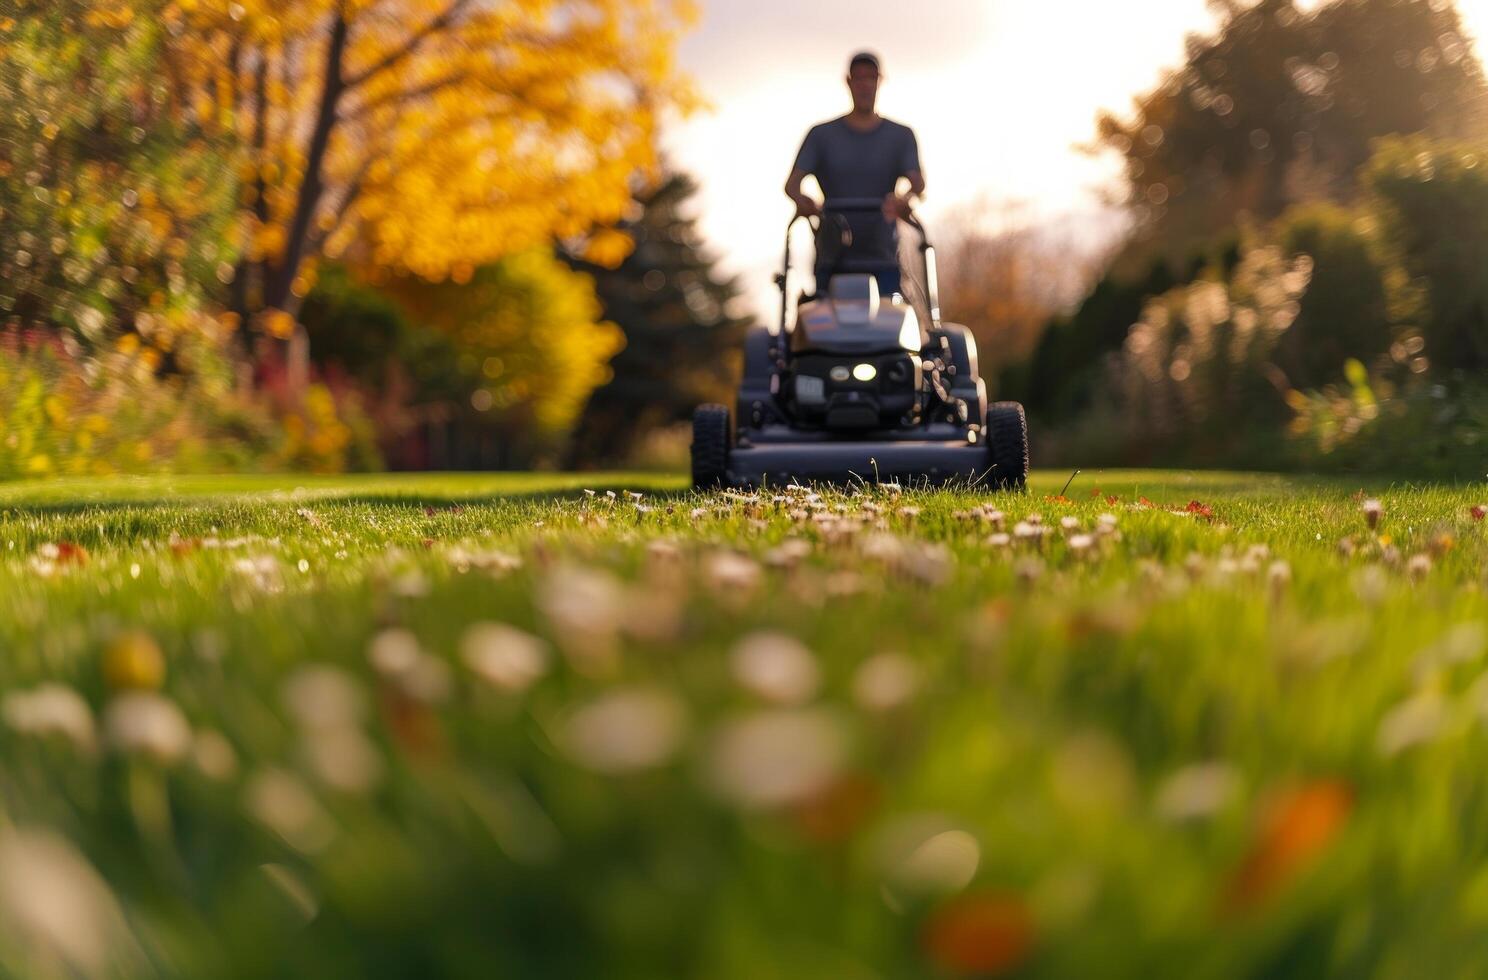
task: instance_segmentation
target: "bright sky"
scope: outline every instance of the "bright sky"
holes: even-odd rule
[[[792,207],[780,189],[802,138],[810,125],[842,114],[851,108],[843,79],[849,54],[866,47],[882,55],[885,75],[879,112],[916,129],[929,190],[923,212],[930,224],[978,201],[1019,201],[1041,216],[1102,225],[1098,193],[1117,173],[1114,160],[1089,158],[1076,147],[1091,139],[1100,109],[1127,110],[1132,96],[1151,87],[1163,69],[1181,63],[1185,34],[1214,26],[1204,0],[921,0],[705,0],[702,25],[683,45],[682,61],[714,108],[674,128],[667,138],[669,157],[701,181],[699,216],[711,247],[725,271],[742,275],[746,295],[757,312],[773,310],[777,295],[770,283]],[[1470,33],[1477,37],[1488,24],[1488,0],[1458,0]]]

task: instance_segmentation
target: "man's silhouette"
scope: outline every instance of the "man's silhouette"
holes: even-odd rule
[[[876,98],[882,76],[878,57],[866,51],[852,56],[846,81],[854,102],[850,114],[812,127],[804,140],[784,190],[796,204],[799,215],[818,216],[822,209],[800,188],[807,175],[815,176],[827,200],[849,198],[871,198],[883,200],[882,217],[861,213],[843,214],[852,232],[851,258],[885,263],[883,272],[875,270],[882,295],[899,292],[897,221],[910,213],[912,203],[925,189],[915,135],[910,128],[877,115]],[[819,253],[817,268],[818,290],[824,290],[833,258]],[[910,193],[901,196],[896,192],[900,177],[909,179]]]

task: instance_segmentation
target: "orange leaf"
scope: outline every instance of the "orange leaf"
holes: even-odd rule
[[[1031,912],[1017,896],[1003,893],[983,892],[958,896],[932,913],[923,930],[922,942],[930,958],[943,969],[959,975],[998,975],[1014,969],[1026,958],[1034,943],[1034,921]]]
[[[1286,792],[1269,805],[1262,819],[1257,836],[1246,856],[1231,878],[1225,894],[1224,905],[1228,910],[1241,910],[1252,907],[1269,897],[1312,863],[1343,827],[1353,807],[1354,794],[1347,784],[1336,780],[1321,780]]]
[[[89,557],[87,550],[81,545],[68,541],[57,542],[58,558],[58,564],[70,564],[83,565],[87,564]]]
[[[794,813],[796,825],[804,836],[819,843],[829,843],[842,840],[854,833],[875,808],[881,796],[878,785],[865,776],[850,776],[839,780],[796,807]]]

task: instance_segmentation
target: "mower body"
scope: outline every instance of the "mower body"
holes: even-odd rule
[[[800,295],[793,310],[784,295],[790,264],[787,245],[786,272],[777,278],[783,293],[780,329],[752,328],[745,341],[743,379],[732,414],[724,406],[702,406],[694,418],[693,475],[696,487],[724,486],[750,488],[794,482],[940,484],[956,481],[1012,489],[1024,486],[1027,472],[1027,434],[1022,408],[1011,403],[988,405],[986,387],[979,375],[975,340],[965,327],[939,321],[933,251],[917,220],[910,225],[921,233],[922,272],[912,299],[900,293],[883,296],[871,262],[842,261],[813,294]],[[823,210],[880,208],[880,202],[827,202]]]

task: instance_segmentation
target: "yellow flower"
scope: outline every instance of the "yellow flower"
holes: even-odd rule
[[[135,630],[119,634],[105,651],[103,662],[104,677],[109,686],[115,689],[157,689],[163,683],[165,672],[165,660],[162,651],[152,636],[142,631]]]
[[[55,395],[49,395],[44,402],[44,409],[47,416],[54,425],[60,426],[68,419],[68,410],[62,399]]]

